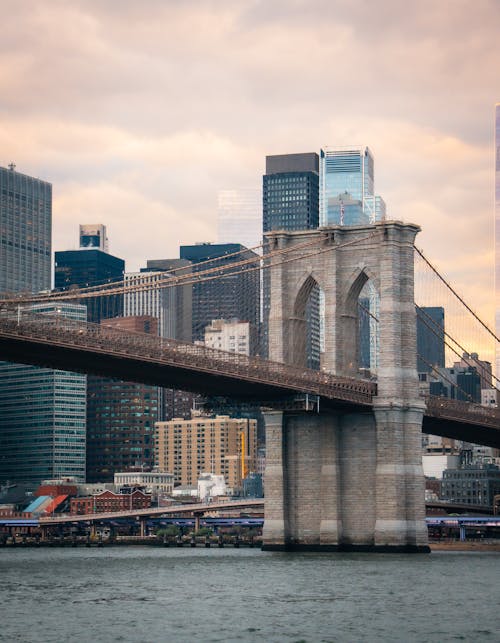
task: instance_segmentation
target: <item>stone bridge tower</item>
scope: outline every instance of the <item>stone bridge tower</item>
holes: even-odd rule
[[[372,409],[327,411],[317,413],[274,411],[266,413],[266,448],[264,549],[428,551],[421,452],[421,429],[425,404],[419,396],[416,366],[416,317],[414,301],[414,240],[419,229],[416,225],[389,221],[364,226],[334,227],[302,232],[274,232],[267,235],[272,248],[290,251],[272,258],[270,283],[269,359],[305,367],[306,300],[313,287],[318,286],[324,295],[324,349],[321,368],[334,374],[358,377],[358,296],[369,279],[379,296],[380,349],[377,376],[378,391]]]

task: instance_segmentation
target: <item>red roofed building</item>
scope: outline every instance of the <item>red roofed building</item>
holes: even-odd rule
[[[82,515],[96,513],[103,513],[142,509],[151,507],[151,495],[138,490],[136,490],[129,494],[118,494],[107,490],[93,496],[81,497],[76,497],[71,500],[70,511],[71,515]]]

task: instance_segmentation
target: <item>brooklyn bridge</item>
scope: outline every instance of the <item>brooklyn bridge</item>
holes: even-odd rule
[[[415,238],[419,227],[393,220],[366,226],[340,227],[300,232],[275,232],[268,234],[269,253],[254,264],[242,261],[237,270],[261,270],[267,274],[269,293],[269,359],[221,351],[192,343],[126,331],[100,324],[76,321],[60,315],[36,314],[30,307],[34,302],[89,298],[120,291],[121,285],[70,293],[49,293],[30,297],[5,299],[0,309],[0,359],[112,377],[249,402],[264,408],[266,428],[266,494],[264,547],[270,549],[334,549],[414,551],[427,551],[420,433],[429,433],[500,448],[500,410],[466,401],[420,394],[417,372],[416,320],[418,312],[414,292]],[[377,370],[367,374],[360,371],[358,326],[359,296],[369,282],[378,295],[376,322],[379,335]],[[324,346],[320,370],[308,369],[305,337],[307,332],[306,303],[315,286],[323,292]],[[193,276],[178,276],[166,287],[179,286]],[[206,273],[205,279],[217,279],[221,268]]]

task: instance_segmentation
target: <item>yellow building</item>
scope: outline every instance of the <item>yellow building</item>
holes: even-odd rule
[[[174,483],[182,485],[196,485],[199,475],[204,472],[210,472],[219,475],[223,475],[229,487],[241,487],[243,478],[251,471],[255,471],[256,463],[256,420],[243,418],[231,418],[227,416],[212,417],[200,416],[187,420],[176,418],[170,421],[155,423],[155,463],[159,471],[174,473]]]

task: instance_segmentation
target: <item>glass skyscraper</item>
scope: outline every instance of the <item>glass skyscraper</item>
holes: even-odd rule
[[[52,187],[50,183],[20,173],[15,170],[15,165],[11,164],[8,169],[0,167],[0,293],[33,292],[50,289],[51,283],[51,231],[52,209]]]
[[[147,470],[152,469],[154,453],[153,444],[154,423],[161,418],[160,405],[160,390],[154,386],[89,375],[88,380],[87,482],[111,482],[115,472],[128,471],[136,467],[143,467]],[[127,331],[158,335],[158,319],[149,315],[140,315],[103,320],[103,324]]]
[[[205,329],[215,319],[236,320],[249,321],[253,330],[257,331],[259,318],[259,303],[260,287],[258,271],[235,270],[230,272],[231,265],[247,260],[256,260],[258,255],[240,244],[236,243],[217,244],[205,243],[180,246],[180,258],[192,263],[191,272],[195,273],[217,267],[221,268],[222,274],[217,279],[195,282],[192,287],[192,341],[204,341]]]
[[[255,248],[261,244],[262,200],[261,191],[256,188],[221,190],[218,194],[218,244],[233,243],[238,243],[248,248]]]
[[[326,147],[320,151],[320,225],[360,225],[376,221],[385,218],[385,204],[382,198],[374,195],[374,157],[368,148],[348,148]]]
[[[293,154],[266,156],[266,173],[263,177],[263,233],[275,230],[298,231],[318,228],[319,222],[319,156],[315,153],[297,153]],[[306,343],[307,366],[316,370],[320,369],[321,335],[321,327],[320,310],[322,293],[316,284],[309,295],[306,305],[307,335],[305,339]],[[269,274],[264,269],[263,280],[263,317],[261,333],[261,352],[263,356],[268,356],[268,324],[270,307]]]
[[[445,312],[443,307],[423,307],[417,310],[417,369],[418,373],[429,373],[433,372],[433,367],[445,368]]]
[[[55,253],[55,273],[54,277],[56,290],[67,290],[76,287],[84,288],[122,281],[125,268],[125,261],[108,253],[108,240],[105,226],[101,224],[84,224],[79,227],[80,250],[59,251]],[[82,299],[81,303],[87,305],[87,321],[97,323],[104,319],[123,315],[123,294],[116,294],[93,298]]]
[[[381,196],[375,195],[374,158],[368,147],[326,147],[320,151],[319,221],[321,226],[339,225],[343,226],[364,225],[385,219],[387,206]],[[360,310],[360,348],[359,363],[361,367],[369,367],[372,371],[376,371],[378,364],[379,331],[375,319],[378,315],[379,303],[379,296],[371,282],[367,282],[360,296],[360,300],[364,302]]]
[[[495,105],[495,319],[496,335],[500,337],[500,102]],[[496,356],[496,377],[500,377],[500,349],[497,345]]]
[[[278,230],[296,231],[317,228],[319,224],[319,209],[318,205],[319,191],[319,161],[317,153],[300,153],[296,154],[275,155],[266,157],[266,173],[263,177],[263,232]]]
[[[37,483],[43,479],[61,476],[74,476],[83,482],[85,475],[85,408],[86,376],[25,365],[2,362],[0,366],[0,481],[23,481]],[[17,172],[13,163],[7,168],[0,168],[0,293],[37,292],[51,288],[51,259],[52,187],[50,183]],[[57,308],[53,305],[30,307],[37,312],[55,313],[77,319],[86,319],[86,306],[58,303]]]
[[[2,362],[0,366],[0,481],[40,483],[42,480],[70,476],[81,482],[85,481],[86,431],[86,375],[32,366]],[[57,304],[35,305],[29,308],[37,313],[44,313],[86,321],[86,306],[58,302]]]

